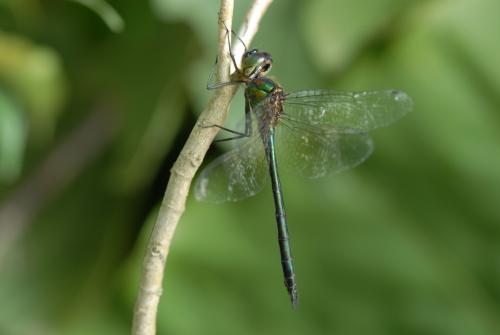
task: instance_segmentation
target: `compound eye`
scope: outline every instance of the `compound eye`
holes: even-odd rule
[[[254,52],[254,50],[249,50],[251,51],[248,51],[244,53],[244,57],[247,57],[253,54]]]

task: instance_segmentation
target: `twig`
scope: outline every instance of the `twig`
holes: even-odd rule
[[[206,128],[199,125],[210,124],[223,124],[226,118],[231,100],[238,88],[234,85],[230,85],[216,90],[207,107],[200,116],[177,160],[171,170],[171,174],[152,234],[149,240],[143,264],[139,290],[134,312],[132,331],[132,335],[153,335],[156,331],[156,320],[157,310],[162,290],[162,286],[165,264],[169,249],[176,227],[185,208],[185,204],[191,183],[209,147],[218,131],[216,127]],[[230,80],[230,71],[231,61],[229,56],[226,29],[232,29],[233,0],[222,0],[219,14],[218,57],[217,78],[219,82],[226,82]],[[245,44],[249,45],[258,28],[259,23],[272,0],[255,0],[248,12],[240,30],[241,37]],[[233,53],[239,62],[243,53],[243,47],[237,45]]]

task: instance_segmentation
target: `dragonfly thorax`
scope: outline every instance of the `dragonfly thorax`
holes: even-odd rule
[[[269,95],[274,93],[278,89],[282,91],[281,87],[274,81],[267,77],[261,77],[252,80],[246,83],[246,87],[245,94],[252,107],[256,106],[259,103]]]
[[[246,84],[245,96],[252,109],[257,113],[257,117],[265,124],[267,124],[273,127],[277,124],[283,112],[283,102],[284,96],[282,87],[271,79],[267,77],[263,77],[252,80]]]

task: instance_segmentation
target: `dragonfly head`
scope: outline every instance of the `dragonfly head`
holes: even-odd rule
[[[242,61],[242,75],[250,79],[253,79],[265,76],[270,70],[272,66],[272,58],[269,53],[260,51],[256,49],[248,50],[243,56]]]

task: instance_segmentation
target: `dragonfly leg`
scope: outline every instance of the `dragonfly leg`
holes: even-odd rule
[[[218,83],[213,84],[207,83],[207,90],[211,90],[226,86],[233,85],[238,85],[242,83],[244,83],[244,81],[239,80],[237,81],[230,81],[226,82]],[[209,81],[213,75],[213,72],[210,76]]]
[[[226,22],[222,22],[226,30],[227,40],[228,40],[229,52],[231,59],[235,68],[238,73],[242,73],[241,72],[237,64],[233,54],[232,51],[231,43],[230,32],[225,23]]]
[[[245,43],[244,42],[234,30],[231,30],[232,34],[241,42],[244,47],[245,50],[245,54],[247,51],[247,47]]]
[[[210,74],[209,79],[207,85],[207,89],[210,90],[230,85],[234,85],[243,83],[246,81],[238,80],[233,80],[226,82],[211,84],[210,83],[211,80],[214,74],[215,70]],[[232,52],[230,34],[229,30],[224,22],[222,22],[226,30],[227,40],[228,38],[229,53],[233,64],[238,74],[242,74],[237,64],[234,56]],[[232,30],[231,31],[239,40],[243,45],[245,48],[245,52],[247,48],[245,44],[237,34]],[[218,59],[216,58],[215,64],[217,64]]]
[[[221,142],[229,141],[243,138],[251,136],[252,132],[251,109],[250,105],[247,100],[246,98],[245,109],[245,128],[244,132],[242,132],[234,130],[218,125],[214,124],[205,126],[200,126],[204,128],[216,127],[220,129],[231,133],[237,135],[227,138],[215,140],[213,141],[214,143]]]
[[[246,137],[249,137],[250,135],[246,133],[246,130],[244,133],[224,127],[219,125],[213,124],[214,125],[206,126],[201,126],[204,128],[208,128],[215,127],[220,129],[231,133],[237,135],[227,138],[214,140],[213,143],[222,142],[239,139]]]

